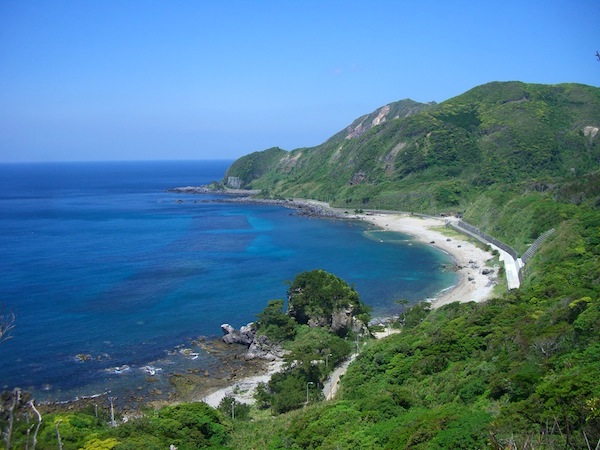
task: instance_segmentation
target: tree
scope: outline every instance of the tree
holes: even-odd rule
[[[230,396],[225,396],[219,404],[217,409],[221,412],[224,417],[231,417],[232,420],[249,420],[250,406],[245,403],[236,401],[234,397]]]
[[[15,317],[14,313],[10,312],[6,312],[2,306],[0,309],[0,343],[12,338],[11,331],[14,329]]]
[[[405,299],[399,299],[394,301],[398,306],[399,304],[399,318],[405,312],[409,303],[409,300]]]
[[[280,342],[286,340],[293,339],[295,334],[296,322],[290,317],[283,312],[283,308],[284,304],[283,300],[270,300],[267,306],[258,316],[257,330],[259,334],[265,334],[272,342]]]
[[[289,299],[288,314],[293,317],[301,324],[307,324],[311,319],[319,325],[331,325],[333,314],[338,311],[349,310],[353,316],[359,318],[363,323],[367,323],[370,319],[368,307],[361,302],[357,291],[342,280],[336,276],[323,270],[314,270],[309,272],[303,272],[296,276],[289,289],[288,293]]]

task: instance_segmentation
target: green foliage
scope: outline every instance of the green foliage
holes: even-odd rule
[[[281,414],[303,406],[306,402],[307,386],[309,401],[314,402],[322,399],[322,384],[327,375],[334,369],[335,365],[349,355],[352,350],[352,344],[336,335],[322,328],[312,328],[302,324],[298,329],[295,339],[287,345],[290,352],[286,355],[287,367],[283,372],[273,375],[267,385],[259,386],[255,397],[260,408],[271,407],[273,414]]]
[[[270,300],[267,306],[258,316],[257,329],[257,333],[266,335],[272,342],[281,342],[281,341],[293,339],[296,332],[296,328],[297,324],[294,319],[284,313],[283,308],[284,304],[283,300]]]
[[[298,328],[298,332],[295,340],[289,344],[289,348],[290,352],[286,355],[286,360],[300,362],[305,365],[312,364],[318,364],[321,370],[322,378],[326,376],[328,372],[351,353],[353,347],[351,343],[328,331],[322,328],[314,327],[310,327],[303,325]]]
[[[114,438],[109,438],[102,440],[98,439],[97,437],[86,442],[82,450],[112,450],[117,446],[119,442]]]
[[[304,272],[296,276],[289,288],[289,313],[299,324],[307,324],[310,318],[331,326],[334,311],[346,309],[350,309],[355,317],[368,314],[369,308],[360,301],[358,293],[344,281],[334,275],[322,270],[315,270],[308,272]],[[342,329],[341,333],[346,333],[348,329]],[[367,319],[369,315],[362,317]]]
[[[155,448],[161,448],[173,444],[181,450],[188,449],[205,448],[223,445],[227,439],[229,428],[222,419],[221,414],[214,409],[203,403],[191,403],[165,407],[147,414],[143,419],[130,421],[114,429],[113,433],[121,443],[117,448]]]
[[[588,86],[567,84],[553,86],[509,82],[485,84],[437,105],[425,105],[405,100],[390,104],[387,120],[374,127],[369,125],[382,109],[357,119],[353,124],[319,146],[286,153],[275,148],[243,157],[234,164],[230,172],[243,175],[251,187],[264,190],[269,196],[302,197],[324,200],[344,207],[386,209],[426,212],[453,212],[465,210],[480,194],[499,189],[515,189],[518,194],[535,191],[566,200],[570,203],[594,205],[600,204],[600,193],[597,186],[600,147],[598,139],[583,135],[583,127],[600,123],[600,89]],[[361,133],[349,133],[358,127]]]
[[[431,304],[428,302],[420,302],[407,309],[403,310],[399,317],[398,321],[405,329],[413,328],[422,322],[427,316],[431,309]]]
[[[94,449],[113,449],[119,442],[113,438],[107,438],[108,428],[107,423],[91,415],[79,413],[49,414],[45,415],[37,437],[37,448],[57,448],[57,439],[56,428],[58,428],[64,450],[85,448]],[[15,428],[12,443],[14,448],[25,448],[28,441],[31,446],[32,436],[27,436],[27,431],[33,423],[37,423],[37,418],[29,417],[31,423],[28,425],[20,421]],[[30,429],[30,435],[34,432]],[[29,416],[29,410],[26,414]]]
[[[229,396],[225,396],[218,405],[218,409],[224,417],[231,417],[233,412],[233,419],[236,420],[242,420],[242,421],[250,419],[250,407],[248,404],[241,402],[236,402],[234,397]]]
[[[242,183],[242,187],[246,187],[251,182],[257,178],[263,176],[278,159],[287,153],[287,152],[279,148],[275,147],[261,152],[255,152],[237,160],[226,172],[224,180],[226,182],[229,177],[239,177]]]

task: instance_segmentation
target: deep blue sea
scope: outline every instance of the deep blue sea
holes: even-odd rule
[[[175,370],[171,365],[201,368],[215,364],[210,355],[200,352],[199,357],[177,362],[172,350],[200,336],[220,336],[220,325],[226,321],[237,327],[253,320],[270,299],[286,298],[286,282],[302,271],[321,268],[334,273],[356,287],[363,300],[379,315],[391,314],[399,297],[416,301],[433,295],[456,282],[454,273],[443,272],[441,264],[451,262],[448,256],[430,247],[411,242],[407,236],[370,229],[366,224],[350,221],[318,219],[296,216],[292,210],[279,206],[223,203],[220,196],[167,193],[167,188],[204,184],[221,178],[231,161],[139,162],[0,164],[0,304],[17,315],[12,339],[0,344],[0,389],[16,386],[31,390],[39,398],[61,400],[136,384],[147,375],[140,369],[149,364],[167,372]],[[78,362],[76,354],[90,354],[94,361]]]

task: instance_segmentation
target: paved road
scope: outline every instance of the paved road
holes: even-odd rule
[[[453,219],[446,219],[453,222],[453,229],[462,233],[470,236],[488,245],[492,248],[497,250],[501,256],[499,258],[504,264],[507,283],[508,290],[520,288],[520,282],[518,274],[520,269],[523,265],[520,259],[514,259],[510,254],[489,242],[482,237],[456,225],[459,220]]]
[[[323,389],[323,394],[327,400],[332,399],[336,394],[341,376],[344,375],[348,367],[353,362],[357,355],[354,353],[350,358],[345,361],[333,371],[329,379],[325,383]],[[398,329],[392,329],[388,327],[388,329],[382,332],[378,333],[373,333],[377,340],[388,336],[392,334],[400,333],[402,331]]]
[[[333,371],[328,381],[324,384],[323,393],[324,397],[328,400],[334,397],[338,389],[339,383],[341,377],[346,371],[351,362],[356,358],[356,354],[353,354],[350,358],[345,361]]]
[[[507,283],[508,290],[520,288],[519,271],[521,266],[520,259],[515,260],[510,254],[492,244],[489,244],[492,248],[497,250],[500,254],[499,258],[504,264]]]

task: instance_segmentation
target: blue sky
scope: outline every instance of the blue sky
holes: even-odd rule
[[[133,1],[54,1],[1,0],[0,5],[0,162],[25,161],[187,159],[231,159],[276,145],[288,150],[320,144],[359,116],[390,102],[405,98],[440,102],[489,81],[517,80],[536,83],[575,82],[600,86],[600,64],[593,55],[600,49],[600,4],[597,0],[533,1],[286,1]]]

